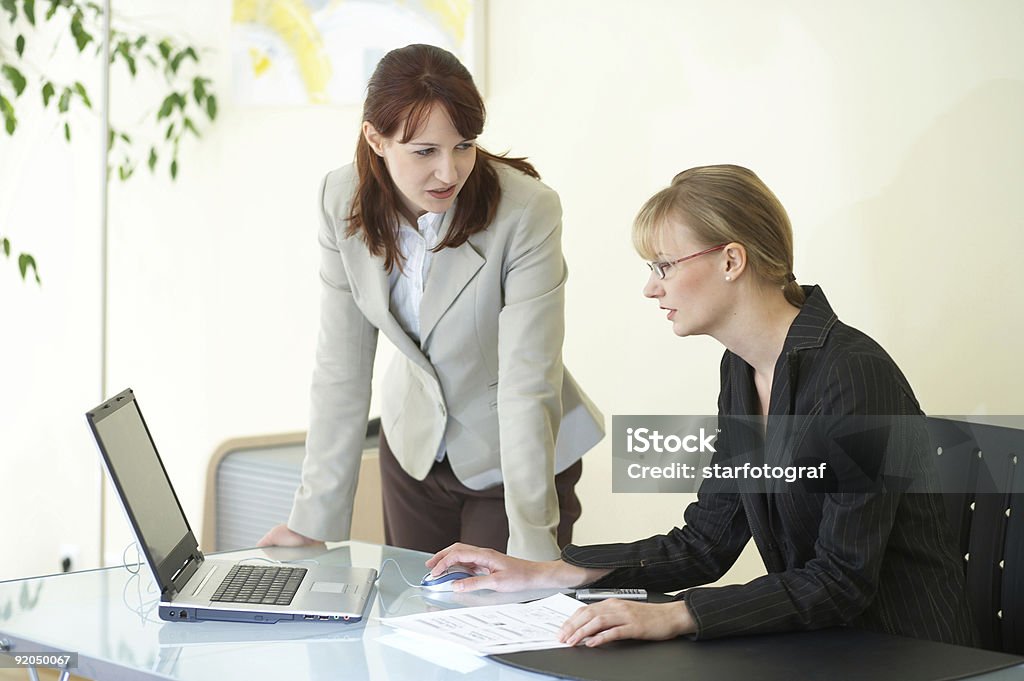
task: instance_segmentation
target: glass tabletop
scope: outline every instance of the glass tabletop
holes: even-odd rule
[[[226,678],[280,678],[425,681],[524,681],[551,678],[480,658],[433,640],[417,640],[382,623],[379,618],[467,606],[516,602],[550,595],[553,591],[509,594],[463,594],[426,592],[408,585],[406,580],[416,584],[425,572],[425,553],[356,542],[345,542],[322,549],[252,549],[215,555],[222,559],[267,558],[276,561],[314,560],[320,564],[377,568],[380,575],[368,614],[361,623],[282,622],[275,624],[206,622],[163,622],[157,617],[158,593],[147,565],[134,565],[0,582],[0,639],[15,652],[78,652],[80,665],[71,671],[78,676],[109,681],[124,679],[173,679],[185,681],[221,681]],[[1022,678],[1024,664],[975,677],[987,681],[1008,681]]]
[[[420,645],[380,622],[379,618],[457,607],[519,601],[523,595],[429,593],[406,585],[406,579],[416,584],[425,572],[425,553],[346,541],[325,552],[321,549],[255,549],[218,554],[217,558],[238,559],[260,557],[284,561],[313,559],[322,565],[348,565],[376,568],[381,574],[368,615],[358,624],[294,622],[271,624],[207,622],[163,622],[157,616],[158,592],[147,565],[119,567],[4,582],[0,582],[0,639],[6,639],[15,652],[78,652],[80,666],[72,673],[89,678],[116,679],[160,678],[221,681],[226,675],[235,678],[275,678],[404,680],[457,679],[468,681],[535,679],[544,678],[487,660],[440,650],[436,645]]]

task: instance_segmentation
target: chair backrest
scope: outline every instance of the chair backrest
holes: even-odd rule
[[[294,494],[299,485],[305,449],[305,432],[289,433],[230,439],[217,448],[208,465],[201,548],[206,552],[220,551],[251,547],[270,527],[286,520],[291,509]],[[378,453],[379,419],[374,418],[368,424],[354,503],[351,539],[380,544],[384,543],[383,518]]]
[[[956,490],[944,494],[948,518],[960,543],[960,554],[963,558],[970,607],[981,636],[981,647],[1024,655],[1024,430],[929,417],[928,426],[943,490]]]

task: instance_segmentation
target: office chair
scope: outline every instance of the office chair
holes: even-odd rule
[[[220,551],[251,547],[270,528],[288,517],[295,491],[299,486],[305,449],[305,432],[288,433],[231,439],[218,446],[208,465],[201,548],[206,552]],[[373,418],[368,423],[354,504],[351,536],[353,540],[382,544],[384,540],[382,501],[378,458],[379,418]]]
[[[950,523],[958,540],[966,576],[968,597],[974,621],[980,633],[982,648],[1024,655],[1024,430],[928,417],[927,424],[935,454],[942,490],[958,490],[943,495]]]

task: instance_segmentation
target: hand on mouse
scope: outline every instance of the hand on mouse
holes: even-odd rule
[[[462,564],[472,568],[474,572],[487,572],[480,575],[459,580],[452,583],[452,590],[457,592],[487,589],[504,592],[543,588],[565,588],[592,581],[606,574],[610,570],[598,570],[572,566],[560,560],[537,562],[511,557],[494,550],[456,543],[440,551],[425,562],[435,578],[453,564]]]

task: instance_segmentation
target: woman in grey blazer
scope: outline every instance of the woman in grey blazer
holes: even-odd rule
[[[312,409],[301,481],[288,522],[272,529],[260,543],[289,545],[348,538],[355,487],[369,409],[373,363],[379,333],[383,333],[398,351],[381,384],[381,462],[386,540],[391,544],[433,552],[455,541],[479,542],[530,559],[554,558],[568,541],[580,508],[574,492],[582,455],[603,437],[603,418],[562,365],[565,266],[561,250],[561,209],[557,194],[539,181],[536,170],[524,159],[492,155],[475,144],[484,124],[484,104],[467,70],[450,53],[430,45],[411,45],[386,54],[369,81],[355,164],[328,173],[320,187],[321,321],[311,395]]]
[[[642,257],[655,259],[643,295],[657,301],[678,336],[710,335],[726,346],[721,365],[720,418],[721,427],[715,457],[730,470],[742,470],[742,457],[749,451],[770,462],[826,463],[837,476],[830,484],[777,488],[725,477],[704,480],[696,501],[686,508],[682,527],[634,543],[565,547],[560,560],[533,564],[474,547],[452,546],[427,561],[435,574],[453,563],[469,563],[490,573],[456,582],[456,590],[590,586],[687,590],[670,603],[633,603],[615,599],[579,609],[562,628],[564,642],[591,646],[622,638],[665,639],[688,633],[699,639],[845,625],[969,646],[975,640],[957,548],[935,488],[906,491],[903,480],[928,480],[927,438],[919,405],[905,377],[885,351],[867,335],[840,322],[819,287],[798,286],[792,273],[792,234],[787,214],[772,192],[748,169],[728,165],[694,168],[676,175],[671,186],[652,197],[638,215],[633,240]],[[702,588],[725,574],[752,538],[768,573],[745,584]],[[882,453],[887,452],[885,488],[863,486],[860,474],[879,468]],[[734,429],[737,420],[754,424],[753,428]],[[892,429],[879,441],[879,424]],[[888,476],[893,469],[913,477]]]

